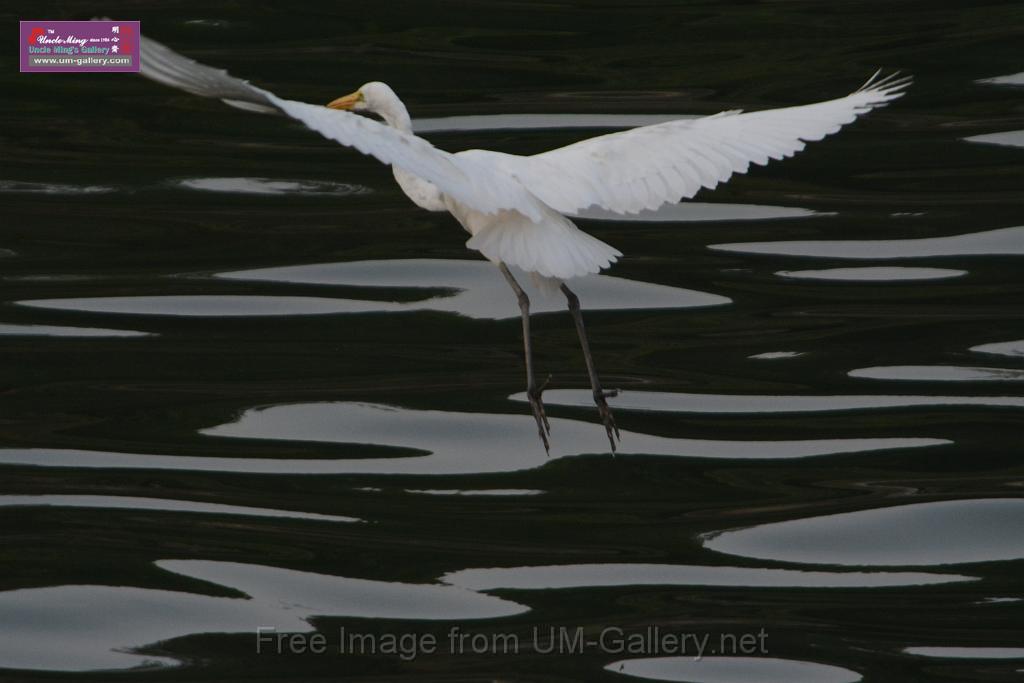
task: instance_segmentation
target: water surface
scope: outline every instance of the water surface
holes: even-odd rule
[[[692,657],[658,657],[654,658],[622,660],[609,664],[606,669],[629,677],[655,681],[676,681],[694,683],[764,683],[768,681],[785,681],[793,683],[854,683],[861,680],[861,676],[855,672],[838,667],[809,662],[760,657],[710,657],[699,659]]]
[[[766,524],[747,529],[708,535],[704,542],[707,548],[734,555],[815,564],[913,566],[986,562],[1024,558],[1024,539],[1018,532],[1024,520],[1024,498],[943,501],[888,507]],[[942,534],[931,533],[930,529],[942,529]]]
[[[416,130],[439,149],[532,154],[641,124],[820,101],[856,90],[879,66],[915,75],[910,94],[787,160],[758,167],[688,201],[625,217],[587,208],[572,220],[625,255],[609,272],[576,282],[591,347],[623,438],[612,457],[564,297],[520,277],[532,300],[534,359],[553,433],[547,456],[526,403],[519,306],[496,268],[464,247],[468,236],[449,215],[418,210],[397,188],[389,168],[281,118],[246,113],[125,74],[21,74],[5,69],[0,204],[0,679],[11,680],[295,681],[299,680],[520,681],[1017,681],[1024,636],[1021,437],[1024,360],[1020,4],[822,2],[470,3],[428,2],[307,4],[116,0],[101,11],[141,22],[146,32],[179,51],[287,97],[321,104],[379,78],[407,102]],[[586,632],[733,634],[765,632],[766,652],[705,652],[702,660],[660,651],[543,653],[532,634],[559,627]],[[340,632],[437,636],[441,650],[411,658],[336,652]],[[329,639],[330,654],[256,653],[256,627]],[[524,646],[514,655],[449,650],[450,629],[471,635],[517,634]],[[42,2],[37,17],[88,18],[97,7]]]

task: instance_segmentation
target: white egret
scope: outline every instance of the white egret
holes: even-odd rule
[[[596,404],[614,453],[618,431],[606,400],[618,392],[603,389],[592,357],[577,298],[565,281],[607,269],[622,253],[579,229],[563,214],[573,214],[592,206],[627,215],[693,197],[703,186],[710,189],[754,165],[788,157],[867,112],[901,96],[912,79],[875,75],[858,90],[844,97],[808,105],[752,112],[728,111],[707,117],[672,121],[596,137],[529,157],[482,150],[447,153],[414,134],[408,109],[388,85],[374,81],[323,106],[284,99],[219,70],[195,62],[144,36],[141,41],[141,75],[200,96],[216,98],[239,109],[290,116],[326,137],[391,165],[396,182],[415,204],[430,211],[449,211],[471,236],[466,245],[494,262],[515,292],[521,309],[528,397],[543,445],[547,448],[550,429],[542,401],[543,386],[536,383],[531,353],[529,299],[508,268],[513,265],[564,292],[578,334]],[[364,112],[381,116],[381,122],[349,112]]]

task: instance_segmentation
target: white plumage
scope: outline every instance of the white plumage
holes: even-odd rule
[[[376,90],[377,105],[394,116],[385,124],[345,111],[284,99],[219,70],[196,63],[147,38],[142,38],[142,74],[154,80],[202,96],[219,98],[231,105],[251,111],[281,113],[298,120],[325,137],[372,156],[406,174],[398,182],[417,204],[435,211],[447,207],[472,235],[467,245],[493,261],[511,264],[542,276],[564,280],[605,269],[621,255],[617,250],[583,233],[564,216],[595,206],[626,215],[693,197],[703,187],[711,189],[751,166],[789,157],[861,115],[900,96],[910,78],[873,78],[860,89],[845,97],[809,105],[746,113],[731,111],[701,118],[673,121],[595,137],[531,157],[481,150],[447,153],[412,133],[406,109],[387,85],[374,83],[360,90]]]
[[[579,301],[563,281],[607,269],[622,253],[577,228],[566,216],[593,207],[628,215],[692,197],[703,187],[711,189],[753,165],[786,158],[871,110],[901,96],[911,79],[875,75],[860,89],[845,97],[808,105],[746,113],[730,111],[702,118],[671,121],[596,137],[533,156],[520,156],[483,150],[448,153],[412,133],[411,120],[403,103],[387,85],[375,81],[324,106],[283,99],[219,70],[195,62],[144,36],[141,41],[141,74],[149,78],[200,96],[217,98],[242,110],[287,115],[330,139],[391,165],[400,188],[420,207],[433,211],[448,210],[471,235],[466,245],[497,264],[517,294],[522,309],[529,398],[545,448],[549,429],[533,374],[529,338],[529,301],[506,266],[510,264],[559,286],[566,295],[580,337],[595,399],[614,451],[616,429],[604,398],[615,394],[601,389],[579,312]],[[379,113],[384,123],[353,114],[349,110]]]
[[[560,212],[575,213],[594,205],[617,213],[630,214],[693,197],[701,187],[712,189],[735,173],[745,173],[751,164],[766,165],[770,159],[780,160],[804,149],[806,141],[819,140],[855,120],[858,116],[899,97],[910,80],[891,77],[877,80],[878,73],[859,90],[843,98],[808,105],[746,113],[731,111],[701,118],[673,121],[600,136],[530,157],[487,152],[493,163],[521,182],[541,201]]]

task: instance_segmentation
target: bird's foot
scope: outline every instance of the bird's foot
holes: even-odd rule
[[[538,433],[548,455],[550,455],[550,448],[548,436],[550,435],[550,425],[546,415],[542,398],[542,393],[546,388],[550,380],[550,375],[539,388],[535,387],[527,389],[527,394],[530,405],[538,427]]]
[[[611,448],[612,454],[615,454],[617,440],[621,440],[618,428],[606,400],[609,397],[616,397],[620,390],[614,389],[612,390],[595,390],[593,393],[595,403],[598,409],[599,414],[605,427]]]

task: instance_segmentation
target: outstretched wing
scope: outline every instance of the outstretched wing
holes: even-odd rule
[[[703,118],[673,121],[587,139],[568,146],[529,157],[492,153],[491,160],[525,185],[539,199],[560,212],[572,214],[592,206],[628,214],[693,197],[702,186],[711,189],[735,173],[745,173],[751,163],[765,165],[771,159],[782,159],[804,149],[806,141],[820,140],[865,113],[901,96],[912,79],[894,74],[880,80],[877,72],[862,88],[845,97],[809,105],[743,113],[734,110]]]
[[[482,213],[489,214],[508,209],[518,211],[536,222],[542,219],[542,207],[534,196],[518,183],[510,182],[506,174],[493,166],[468,157],[462,158],[438,149],[420,137],[400,131],[368,118],[347,112],[280,98],[224,71],[200,64],[149,38],[141,37],[141,75],[157,82],[201,96],[220,99],[235,107],[263,113],[279,113],[298,120],[329,139],[354,148],[387,164],[392,164],[434,184],[442,192]]]
[[[233,77],[227,71],[207,66],[182,56],[159,42],[141,36],[140,74],[159,83],[200,96],[220,99],[226,103],[250,111],[274,114],[284,113],[271,101],[272,94],[253,85],[247,81]]]

